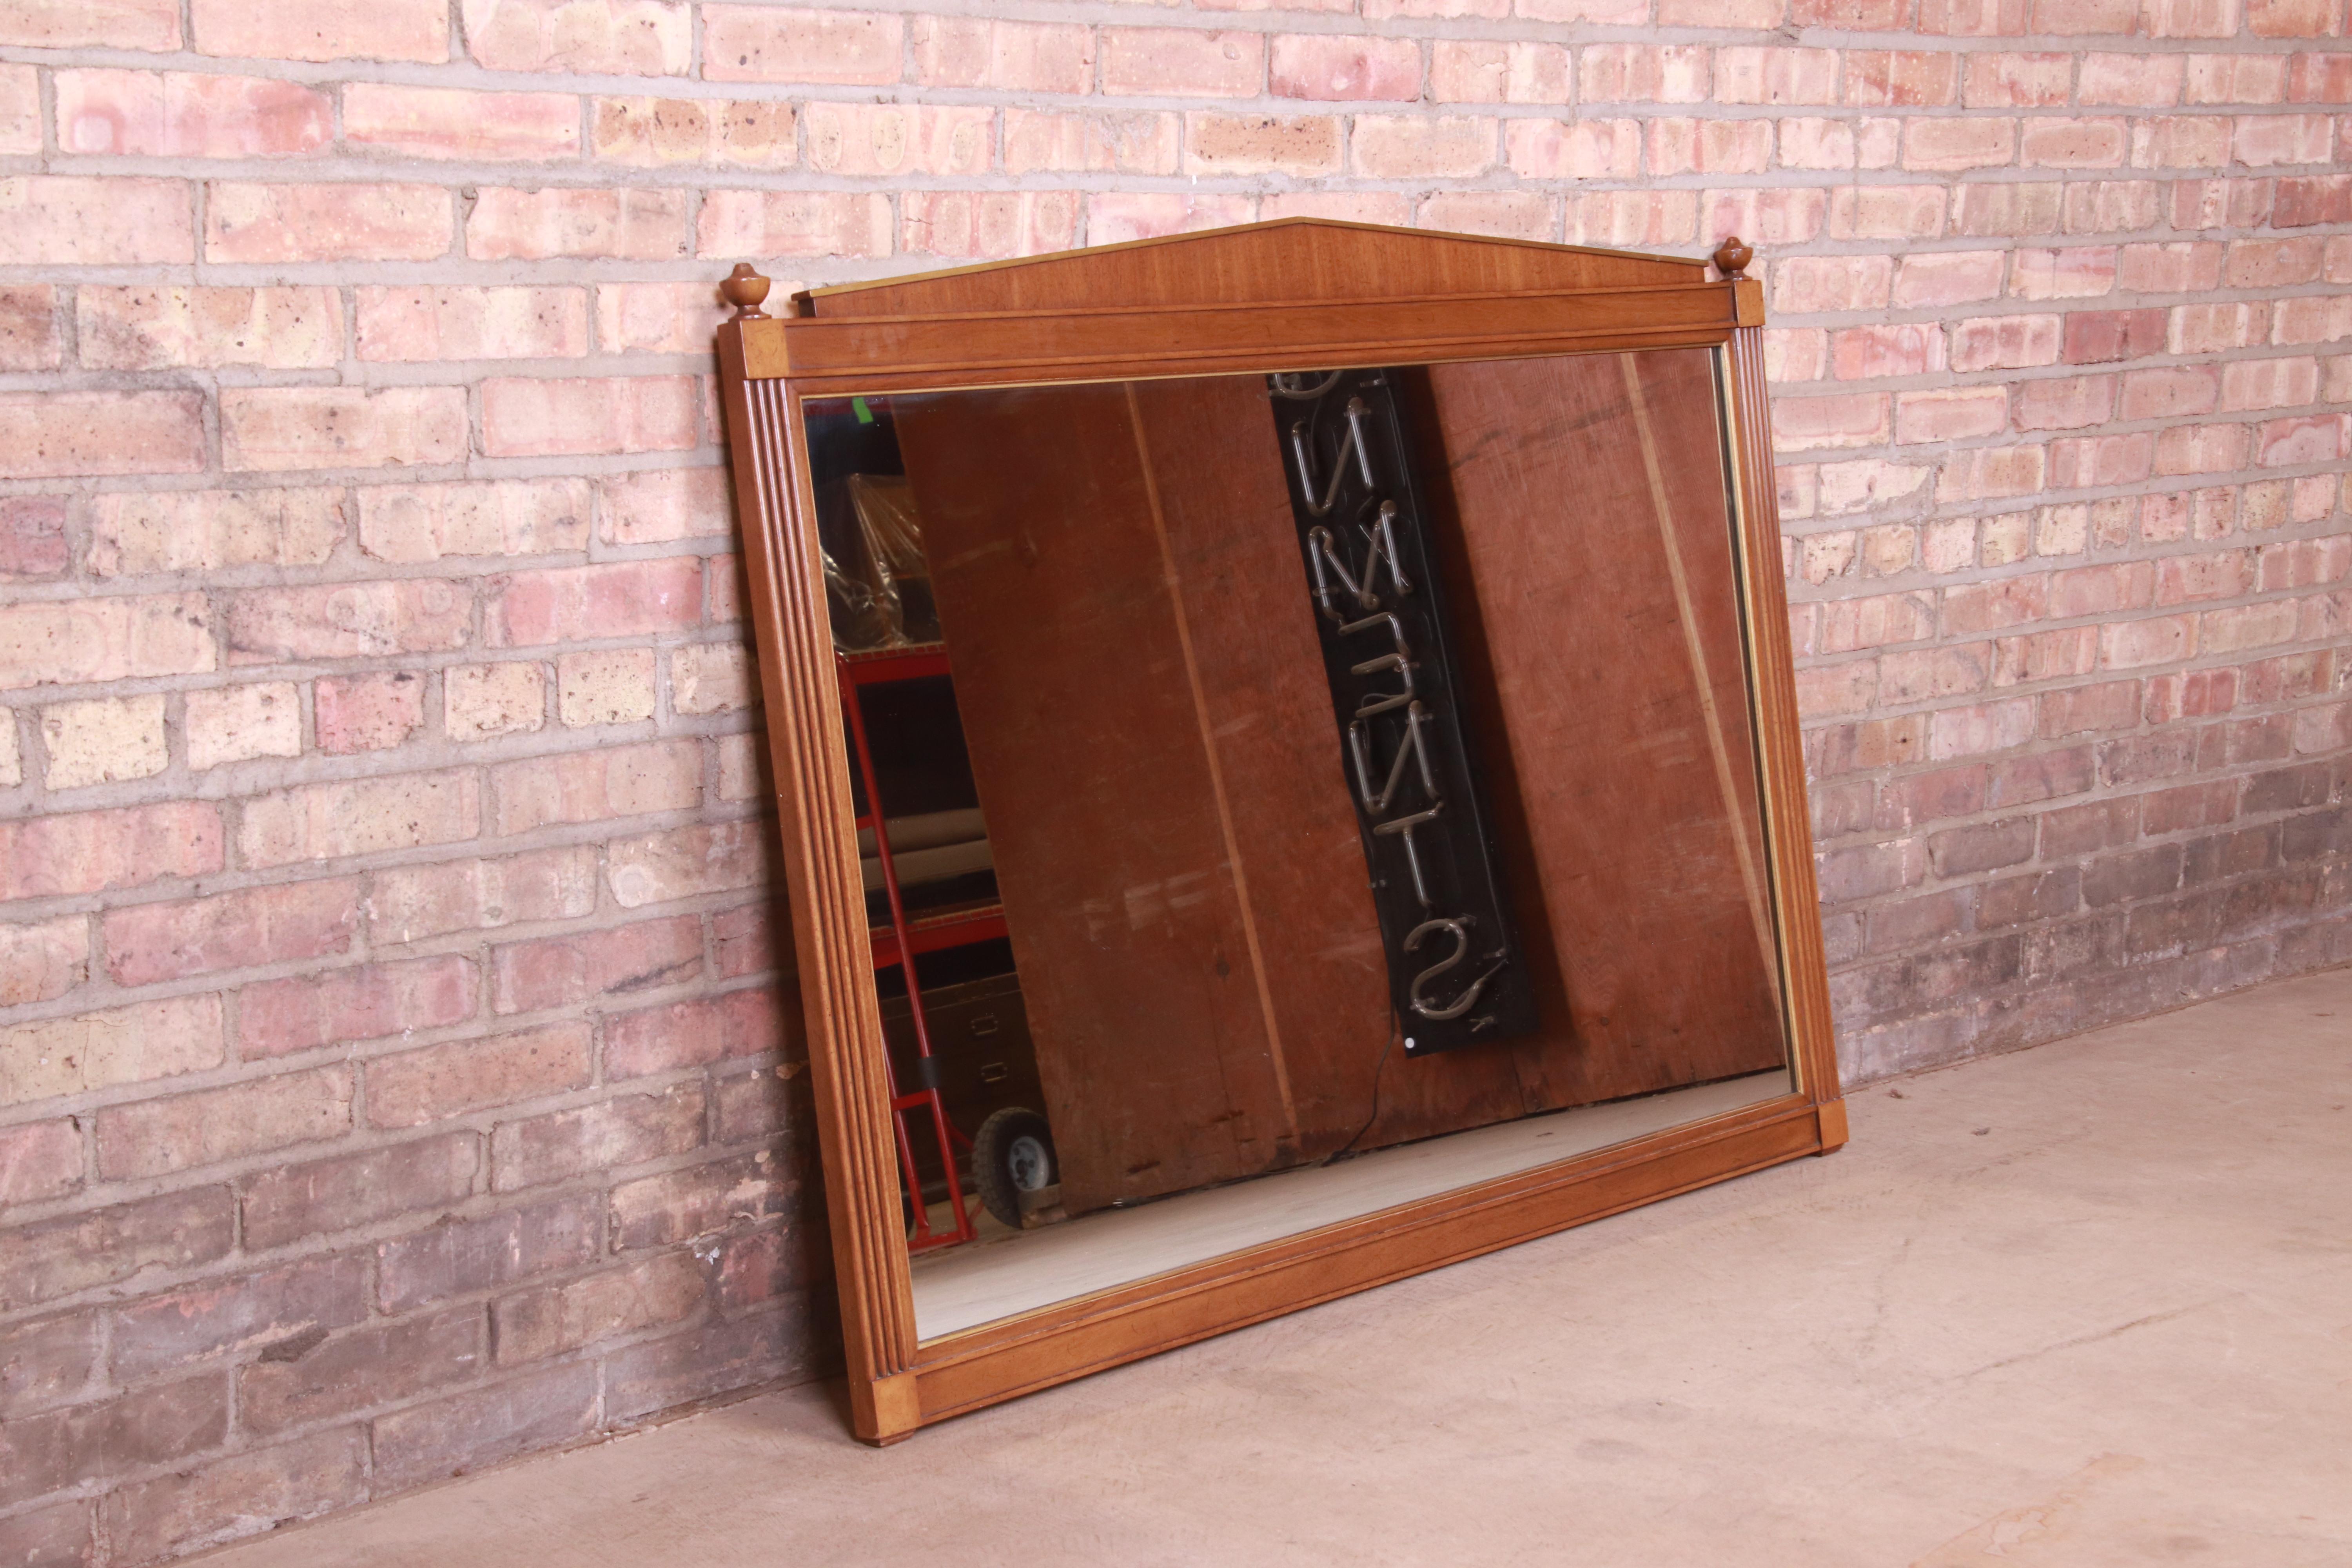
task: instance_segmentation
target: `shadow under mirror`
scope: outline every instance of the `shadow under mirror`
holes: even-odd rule
[[[809,454],[835,636],[850,679],[853,761],[894,1099],[919,1334],[923,1341],[1763,1101],[1790,1090],[1716,350],[1692,348],[1334,372],[1118,382],[809,401]]]

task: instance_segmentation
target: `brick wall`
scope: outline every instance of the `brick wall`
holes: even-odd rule
[[[741,604],[710,384],[713,279],[743,257],[797,285],[1298,213],[1699,253],[1733,230],[1757,243],[1769,283],[1788,541],[1842,1033],[1860,1077],[2042,1038],[2351,954],[2347,667],[2352,539],[2342,507],[2352,337],[2352,58],[2340,0],[1336,0],[1150,7],[1034,0],[831,10],[667,0],[0,0],[0,1561],[143,1563],[824,1364],[829,1353],[792,1007],[780,982]]]

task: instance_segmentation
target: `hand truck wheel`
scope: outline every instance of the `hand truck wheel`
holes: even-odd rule
[[[1043,1114],[1026,1108],[1010,1107],[998,1110],[984,1121],[971,1141],[971,1157],[974,1186],[987,1212],[1001,1223],[1017,1230],[1023,1224],[1021,1194],[1051,1186],[1059,1177],[1050,1127]]]

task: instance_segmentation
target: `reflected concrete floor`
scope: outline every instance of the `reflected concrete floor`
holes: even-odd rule
[[[1791,1074],[1780,1069],[1607,1104],[1578,1108],[1396,1146],[1327,1166],[1311,1166],[1167,1198],[1132,1208],[1102,1211],[1037,1230],[1017,1231],[989,1223],[977,1242],[920,1255],[912,1259],[911,1282],[919,1340],[933,1338],[1484,1181],[1517,1173],[1792,1092]],[[945,1204],[935,1206],[941,1221],[951,1224]]]
[[[212,1555],[206,1568],[404,1568],[492,1562],[513,1568],[772,1568],[776,1564],[1746,1564],[2068,1568],[2177,1563],[2301,1568],[2352,1560],[2352,971],[2334,971],[2022,1053],[1857,1091],[1851,1146],[965,1417],[882,1452],[852,1443],[822,1389],[772,1394],[572,1454],[538,1459]]]

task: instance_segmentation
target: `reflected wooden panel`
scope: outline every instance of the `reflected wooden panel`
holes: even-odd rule
[[[1534,1113],[1759,1071],[1784,1061],[1712,361],[1706,350],[1446,366],[1408,374],[1423,404],[1424,466],[1483,710],[1474,724],[1497,783],[1500,828],[1547,1020],[1534,1038],[1405,1062],[1393,1051],[1381,942],[1262,381],[1242,376],[950,394],[894,400],[908,474],[926,521],[934,582],[1059,1149],[1064,1207],[1075,1213]]]
[[[1472,700],[1486,698],[1474,727],[1485,746],[1519,913],[1548,1027],[1517,1052],[1532,1108],[1581,1104],[1760,1070],[1785,1059],[1775,951],[1764,897],[1762,833],[1712,359],[1704,350],[1437,365],[1425,372],[1425,469],[1442,473],[1440,540],[1453,552]]]

